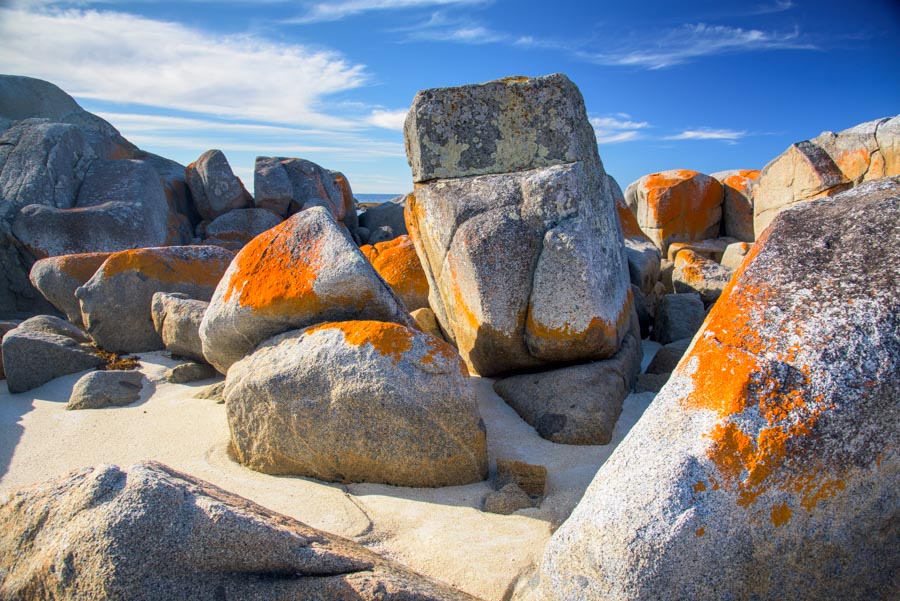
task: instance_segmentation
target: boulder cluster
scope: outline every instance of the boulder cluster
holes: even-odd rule
[[[167,373],[171,383],[225,376],[213,395],[225,402],[232,456],[250,470],[340,483],[365,482],[412,487],[457,486],[495,478],[484,510],[505,514],[540,505],[548,476],[546,467],[499,459],[492,467],[472,376],[492,377],[494,391],[545,439],[558,444],[607,445],[630,392],[660,392],[639,422],[600,470],[570,519],[553,535],[537,575],[515,587],[521,598],[567,599],[884,598],[895,583],[900,456],[897,446],[900,388],[900,117],[881,119],[793,145],[761,170],[667,171],[644,176],[623,189],[604,169],[582,96],[570,79],[558,74],[418,92],[403,127],[414,191],[359,214],[347,177],[301,158],[257,157],[251,195],[219,150],[210,150],[186,167],[140,150],[54,85],[27,77],[0,76],[0,319],[0,372],[11,394],[25,392],[62,375],[93,369],[74,384],[68,410],[127,405],[147,395],[134,353],[162,350],[191,361]],[[0,497],[0,598],[246,598],[463,599],[468,598],[334,536],[324,534],[157,463],[95,467]],[[659,349],[643,371],[643,348]]]

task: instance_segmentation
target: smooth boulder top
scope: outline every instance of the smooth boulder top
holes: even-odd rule
[[[405,121],[404,134],[407,156],[415,183],[420,183],[441,178],[456,178],[476,175],[505,173],[578,161],[601,166],[594,133],[587,118],[583,98],[577,87],[563,73],[533,78],[510,77],[481,84],[424,90],[417,93]]]
[[[253,354],[233,365],[226,379],[225,397],[233,448],[240,463],[263,473],[301,475],[329,481],[386,483],[399,486],[432,487],[468,484],[485,479],[488,465],[485,430],[464,364],[453,347],[431,335],[394,323],[371,321],[328,322],[280,335],[262,344]]]
[[[84,375],[76,383],[67,402],[66,409],[71,410],[96,409],[114,406],[125,406],[139,400],[143,385],[144,375],[138,371],[104,370],[92,372]]]
[[[385,559],[348,540],[312,528],[203,481],[152,461],[125,468],[107,465],[79,469],[55,480],[10,492],[0,499],[0,565],[4,565],[4,577],[0,582],[0,599],[51,598],[61,600],[91,599],[98,601],[141,599],[146,601],[238,599],[252,601],[350,599],[361,601],[476,601],[471,597]]]
[[[828,200],[808,202],[780,214],[747,257],[667,383],[615,454],[603,465],[569,520],[553,536],[542,561],[543,589],[546,599],[727,599],[883,599],[896,593],[897,508],[900,504],[900,411],[900,260],[900,177],[868,183]]]

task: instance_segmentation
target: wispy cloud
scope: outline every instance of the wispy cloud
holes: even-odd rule
[[[398,110],[374,110],[367,119],[367,122],[377,127],[393,130],[402,131],[408,111],[408,109],[400,109]]]
[[[614,115],[590,118],[590,121],[594,129],[598,144],[608,144],[619,143],[639,139],[641,135],[641,131],[651,127],[650,123],[643,121],[634,121],[628,113],[617,113]]]
[[[0,9],[0,61],[5,71],[49,79],[74,95],[84,98],[143,105],[250,120],[334,128],[351,126],[349,119],[323,111],[324,97],[360,87],[369,77],[363,65],[349,63],[340,53],[273,41],[251,35],[216,36],[176,23],[155,20],[118,12],[86,10]]]
[[[492,0],[345,0],[332,2],[318,2],[310,5],[306,11],[298,17],[290,21],[294,23],[311,23],[340,20],[368,12],[419,8],[474,5],[490,3]]]
[[[744,130],[718,129],[706,128],[698,128],[696,129],[687,129],[678,134],[664,137],[667,140],[721,140],[733,142],[748,136],[748,132]]]
[[[789,32],[766,31],[725,26],[713,26],[701,23],[686,25],[659,35],[637,40],[603,51],[576,50],[576,56],[591,63],[607,66],[627,66],[651,69],[660,69],[686,63],[698,58],[716,55],[789,49],[796,50],[815,50],[817,46],[804,40],[797,30]]]
[[[410,42],[418,41],[451,42],[472,45],[515,42],[515,38],[509,34],[491,29],[469,16],[449,16],[445,11],[438,11],[431,14],[427,20],[408,26],[394,28],[391,32],[404,34],[403,41]]]

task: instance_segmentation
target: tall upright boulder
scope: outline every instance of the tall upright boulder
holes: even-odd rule
[[[430,282],[429,301],[444,331],[454,340],[469,368],[487,376],[519,369],[545,367],[563,362],[607,358],[619,350],[633,308],[622,234],[580,91],[562,74],[534,78],[513,77],[477,85],[419,91],[405,122],[404,136],[416,191],[407,198],[407,225]]]
[[[542,564],[542,599],[837,599],[860,600],[894,598],[897,590],[900,490],[900,409],[900,227],[900,177],[869,182],[832,198],[809,202],[780,214],[756,243],[661,392],[594,479],[571,516],[550,540]]]
[[[722,225],[722,234],[740,241],[751,242],[755,241],[753,219],[753,198],[756,186],[760,176],[760,170],[730,170],[710,174],[722,184],[724,191]]]
[[[370,245],[363,245],[360,249],[378,273],[394,291],[410,312],[428,307],[428,282],[413,243],[408,235],[402,235],[391,240]]]
[[[252,206],[252,198],[244,187],[240,179],[235,176],[222,150],[213,149],[205,152],[194,162],[190,163],[186,168],[185,176],[197,210],[204,219],[212,220],[233,210]]]

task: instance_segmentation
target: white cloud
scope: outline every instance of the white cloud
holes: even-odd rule
[[[802,40],[798,31],[788,32],[770,32],[754,29],[746,29],[724,26],[713,26],[702,24],[689,25],[655,36],[625,44],[607,51],[599,52],[577,51],[576,56],[594,64],[610,66],[630,66],[651,69],[660,69],[685,63],[700,57],[724,54],[785,49],[814,50],[815,46]]]
[[[624,142],[639,139],[640,135],[640,130],[651,127],[650,123],[643,121],[633,121],[630,115],[623,113],[617,113],[614,115],[599,117],[594,117],[589,120],[594,129],[598,144],[608,144]]]
[[[718,129],[706,128],[693,129],[685,130],[676,135],[668,136],[663,139],[670,140],[716,140],[735,141],[747,136],[747,132],[743,130]]]
[[[402,131],[408,111],[408,109],[401,109],[397,110],[374,110],[367,120],[370,124],[381,128]]]
[[[353,123],[345,118],[323,112],[324,97],[361,86],[368,78],[364,65],[352,65],[338,53],[326,50],[313,50],[300,45],[273,42],[253,35],[216,36],[175,23],[159,21],[122,13],[75,10],[0,9],[0,62],[6,72],[26,74],[52,81],[76,97],[124,103],[132,103],[226,117],[329,128],[349,127]]]
[[[290,22],[297,23],[310,23],[339,20],[367,12],[441,6],[452,6],[482,4],[490,2],[492,0],[342,0],[344,1],[319,2],[311,5],[306,13]]]

